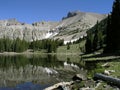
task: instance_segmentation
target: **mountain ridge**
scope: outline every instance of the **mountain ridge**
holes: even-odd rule
[[[76,39],[81,37],[85,35],[86,35],[86,31],[95,25],[97,21],[101,21],[102,19],[106,18],[107,15],[98,14],[94,13],[89,13],[77,11],[72,11],[74,12],[69,12],[66,17],[64,17],[61,21],[57,22],[50,21],[48,22],[45,21],[32,23],[33,24],[22,23],[18,21],[15,19],[4,20],[0,20],[0,38],[6,37],[12,39],[20,38],[21,39],[25,39],[27,41],[39,40],[48,38],[57,39],[57,38],[64,39],[66,41],[71,41],[73,39]],[[72,32],[76,32],[77,33],[73,33],[72,35]],[[71,34],[69,34],[70,32]],[[73,37],[74,35],[74,38]]]

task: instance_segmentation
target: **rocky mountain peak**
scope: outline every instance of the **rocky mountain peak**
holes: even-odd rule
[[[72,17],[73,17],[79,14],[84,14],[82,12],[78,11],[71,11],[69,12],[68,12],[67,16],[62,18],[62,20]]]

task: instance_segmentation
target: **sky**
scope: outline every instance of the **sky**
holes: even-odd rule
[[[112,5],[114,0],[0,0],[0,20],[8,19],[12,18],[16,18],[17,20],[21,22],[30,23],[42,21],[59,21],[63,18],[62,17],[66,16],[68,12],[73,11],[80,10],[78,11],[87,12],[93,12],[102,14],[106,14],[110,13],[112,9]]]

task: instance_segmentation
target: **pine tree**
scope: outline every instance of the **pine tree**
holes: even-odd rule
[[[7,51],[7,52],[11,50],[11,46],[12,42],[9,38],[4,38],[4,46],[5,44],[4,48],[5,46],[5,51]]]
[[[104,43],[104,39],[102,30],[100,28],[101,26],[98,22],[97,20],[96,26],[94,38],[92,46],[93,46],[93,51],[95,51],[102,48]]]
[[[92,45],[93,47],[93,51],[97,50],[98,44],[98,37],[99,27],[98,22],[97,20],[96,26],[95,33]]]
[[[51,53],[52,51],[52,45],[49,43],[47,47],[47,53]]]
[[[4,48],[5,44],[4,46],[4,40],[2,39],[0,39],[0,52],[4,52],[5,50],[5,46]]]
[[[109,14],[107,20],[106,35],[106,41],[105,39],[106,46],[104,50],[105,53],[113,51],[110,49],[113,47],[113,43],[110,43],[114,41],[112,41],[113,39],[112,40],[112,35],[111,31],[112,33],[111,24],[111,16]]]
[[[112,17],[108,16],[107,28],[107,32],[106,35],[107,33],[106,40],[106,45],[105,52],[110,52],[108,53],[119,51],[120,49],[120,0],[115,0],[114,4],[113,2],[112,14],[111,12],[111,16]]]
[[[86,41],[85,47],[86,53],[91,53],[93,50],[93,44],[94,36],[91,31],[88,31],[87,33],[88,35]]]
[[[103,48],[104,44],[104,38],[103,33],[100,29],[98,32],[98,49]]]
[[[113,37],[111,38],[115,39],[111,41],[113,41],[113,48],[116,52],[116,50],[120,50],[120,0],[117,0],[114,2],[113,9],[111,16],[111,26],[112,32],[111,32],[113,35]]]
[[[70,43],[67,43],[67,50],[71,49],[70,48]]]

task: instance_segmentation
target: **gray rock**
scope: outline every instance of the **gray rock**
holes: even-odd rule
[[[87,80],[87,79],[84,75],[80,74],[75,74],[77,75],[73,76],[72,80],[74,81],[78,81]]]

